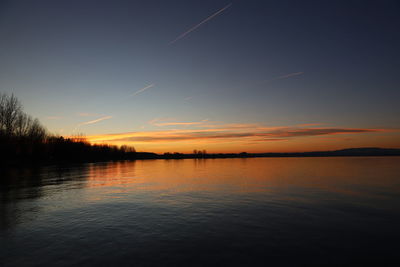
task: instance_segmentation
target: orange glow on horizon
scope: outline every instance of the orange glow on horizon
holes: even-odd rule
[[[194,149],[205,150],[210,153],[229,153],[250,152],[254,153],[261,152],[301,152],[323,150],[332,150],[353,147],[400,147],[399,131],[388,129],[353,128],[337,127],[321,127],[321,124],[306,124],[290,127],[291,126],[270,127],[254,124],[235,124],[207,125],[207,120],[203,120],[203,125],[196,125],[194,129],[175,129],[119,133],[87,136],[87,141],[97,144],[124,145],[133,146],[139,151],[146,151],[158,153],[171,152],[191,153]],[[165,123],[161,126],[178,125],[185,125],[181,123]]]

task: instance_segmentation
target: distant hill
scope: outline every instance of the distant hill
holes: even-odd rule
[[[339,150],[329,151],[300,152],[284,153],[248,153],[244,152],[240,153],[226,153],[204,154],[193,154],[171,153],[166,153],[162,155],[151,153],[147,153],[142,156],[142,155],[137,154],[136,159],[154,158],[165,159],[173,159],[196,158],[243,158],[266,157],[328,157],[351,156],[400,156],[400,149],[382,148],[369,147],[367,148],[351,148]]]
[[[369,147],[365,148],[352,148],[333,151],[331,152],[333,153],[341,155],[354,155],[369,156],[396,155],[400,155],[400,149],[386,148]]]
[[[298,157],[307,157],[330,156],[400,156],[400,149],[369,147],[364,148],[351,148],[339,150],[329,151],[323,151],[305,152],[283,153],[262,153],[261,155],[265,156]]]

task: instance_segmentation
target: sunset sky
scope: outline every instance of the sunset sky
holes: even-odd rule
[[[91,142],[134,145],[138,151],[171,152],[190,152],[195,149],[211,152],[259,152],[327,150],[354,147],[400,147],[400,1],[256,1],[188,0],[98,1],[68,0],[0,1],[0,92],[13,93],[21,100],[26,112],[39,119],[51,132],[66,136],[84,133]]]

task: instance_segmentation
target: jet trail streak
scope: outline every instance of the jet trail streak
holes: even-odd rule
[[[180,35],[175,39],[168,44],[170,45],[176,42],[184,37],[199,27],[203,24],[212,19],[221,13],[225,10],[229,8],[232,4],[233,3],[231,3],[227,5],[202,21],[191,28]]]
[[[134,96],[141,93],[150,88],[154,87],[154,84],[151,84],[137,91],[130,96]]]

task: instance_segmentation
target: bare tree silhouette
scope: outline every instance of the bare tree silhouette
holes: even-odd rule
[[[82,161],[136,158],[136,153],[133,147],[124,146],[120,147],[107,145],[93,145],[88,142],[83,134],[68,138],[52,135],[41,124],[38,119],[32,117],[23,111],[23,106],[13,94],[9,95],[0,92],[0,164],[11,161],[17,163],[23,161],[51,160],[74,161]]]
[[[13,138],[26,139],[39,142],[44,140],[47,134],[46,130],[40,123],[38,119],[34,119],[30,116],[23,112],[22,104],[19,101],[13,94],[9,95],[2,93],[0,96],[0,137],[7,139]]]

